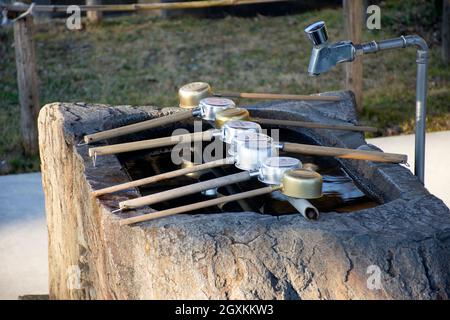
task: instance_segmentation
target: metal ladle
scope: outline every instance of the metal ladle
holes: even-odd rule
[[[242,132],[236,135],[236,160],[235,164],[237,168],[247,171],[178,188],[138,198],[125,201],[119,203],[119,210],[127,210],[149,205],[181,196],[196,193],[198,192],[248,180],[253,176],[259,174],[257,171],[266,160],[277,155],[279,149],[288,152],[312,155],[333,156],[343,158],[347,158],[368,160],[386,162],[405,162],[407,157],[403,155],[386,153],[374,151],[356,150],[341,148],[334,148],[292,143],[274,143],[273,139],[266,135],[261,133]]]
[[[234,120],[249,120],[249,114],[247,110],[239,108],[229,108],[223,111],[226,115],[226,121],[223,116],[220,121],[216,121],[216,129],[212,129],[200,132],[191,133],[154,139],[144,140],[126,143],[105,146],[88,148],[89,156],[95,158],[99,155],[115,154],[154,148],[172,146],[181,143],[185,143],[203,141],[211,141],[214,137],[225,138],[226,133],[225,129],[231,129],[224,125],[226,122]],[[260,125],[249,121],[246,125],[250,128],[256,128],[260,131],[262,130]],[[221,111],[215,109],[214,113],[217,114]],[[213,111],[209,110],[211,114]]]
[[[245,171],[201,182],[196,183],[173,189],[141,197],[120,202],[119,207],[119,211],[126,210],[135,209],[140,207],[178,198],[184,196],[201,192],[207,190],[237,183],[247,181],[256,176],[263,182],[269,184],[278,184],[280,179],[285,171],[292,169],[301,168],[301,163],[298,159],[287,157],[269,157],[271,158],[261,159],[254,158],[253,164],[247,161],[245,167],[239,166],[235,163],[236,167]]]
[[[306,155],[319,156],[330,156],[343,159],[364,160],[388,163],[407,163],[407,155],[375,151],[359,150],[344,148],[318,146],[316,145],[303,144],[287,142],[274,142],[273,139],[266,135],[261,133],[241,133],[237,135],[236,142],[236,148],[238,151],[238,158],[243,162],[244,155],[251,154],[252,157],[267,157],[267,154],[275,154],[279,150]],[[239,153],[243,153],[241,157]]]
[[[168,137],[131,142],[106,146],[91,148],[89,150],[89,156],[94,158],[94,165],[97,156],[100,155],[114,154],[163,147],[172,146],[178,144],[184,144],[201,141],[210,141],[215,137],[223,137],[222,130],[214,129],[210,130]],[[349,159],[362,160],[367,160],[380,162],[399,163],[406,163],[407,159],[406,155],[373,151],[356,150],[352,149],[315,146],[304,144],[290,143],[286,142],[279,146],[286,151],[322,156],[330,156]],[[231,110],[233,113],[239,110],[248,111],[244,109],[237,108],[224,110],[223,112],[228,112]],[[246,113],[241,112],[241,116]]]
[[[275,191],[281,191],[281,193],[287,196],[290,201],[302,215],[308,219],[315,220],[319,218],[319,211],[305,199],[313,199],[322,197],[322,187],[323,181],[321,175],[315,172],[303,169],[291,169],[284,172],[281,179],[277,184],[245,192],[192,204],[146,214],[139,216],[124,219],[120,221],[120,225],[127,225],[156,219],[182,213],[200,209],[228,202],[235,201],[257,196],[269,194]]]
[[[268,136],[260,133],[239,133],[237,139],[236,159],[235,166],[238,168],[246,171],[231,175],[198,183],[154,194],[138,198],[125,201],[119,203],[119,211],[133,209],[152,204],[199,192],[206,190],[249,180],[254,176],[264,177],[263,182],[270,183],[270,181],[276,181],[280,174],[280,170],[284,169],[286,170],[298,166],[299,160],[287,157],[274,157],[279,149],[291,152],[296,152],[304,146],[300,144],[291,144],[288,148],[282,145],[274,143],[272,139]],[[375,157],[372,152],[368,151],[369,155],[376,158],[383,153],[375,152]],[[345,159],[347,154],[343,153],[339,155]],[[314,146],[305,145],[305,148],[316,147]],[[274,161],[278,161],[279,165],[274,165]],[[307,152],[300,152],[309,154],[307,148]],[[282,161],[273,159],[284,159]],[[340,150],[342,148],[332,148]]]
[[[257,124],[253,122],[238,120],[232,120],[225,123],[220,130],[215,131],[220,140],[229,145],[228,152],[231,156],[226,158],[212,161],[201,164],[191,166],[184,168],[137,180],[109,187],[94,191],[93,194],[96,197],[107,194],[140,186],[158,182],[169,179],[205,170],[233,164],[235,163],[233,141],[235,141],[238,134],[246,132],[255,132],[253,133],[261,132],[261,127]]]
[[[184,120],[194,118],[199,118],[209,121],[214,121],[216,113],[222,110],[230,108],[235,108],[235,104],[232,100],[225,98],[211,97],[212,93],[211,88],[208,83],[200,82],[194,82],[183,86],[179,90],[179,107],[186,110],[169,115],[124,126],[87,135],[84,136],[84,143],[88,144],[103,140],[154,128]],[[375,132],[378,130],[373,127],[363,126],[332,124],[325,124],[302,121],[296,121],[269,119],[256,118],[255,121],[270,125],[280,125],[339,130],[346,130],[366,132]],[[301,100],[314,100],[337,101],[341,98],[332,96],[296,96],[276,95],[280,99],[285,98]]]
[[[98,155],[116,154],[121,153],[156,148],[201,141],[210,141],[217,136],[221,137],[223,131],[216,129],[204,131],[155,139],[145,140],[127,143],[91,148],[89,150],[89,156],[95,160]],[[349,159],[364,160],[393,163],[406,163],[407,159],[406,155],[373,151],[356,150],[345,148],[339,148],[309,145],[305,144],[289,143],[288,142],[280,144],[280,148],[291,152],[302,153],[310,155],[325,156],[331,156]]]

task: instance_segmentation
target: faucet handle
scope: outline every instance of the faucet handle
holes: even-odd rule
[[[326,43],[328,39],[328,36],[325,23],[324,21],[318,21],[311,24],[305,28],[305,32],[314,45],[320,45]]]

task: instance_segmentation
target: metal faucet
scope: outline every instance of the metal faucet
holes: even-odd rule
[[[305,30],[306,34],[313,44],[313,47],[308,68],[309,75],[318,75],[329,70],[338,63],[353,61],[359,55],[392,49],[403,48],[414,46],[417,48],[416,61],[417,65],[416,88],[415,139],[415,165],[414,172],[423,185],[424,179],[426,116],[427,71],[429,52],[428,46],[424,39],[416,35],[402,36],[397,38],[379,41],[373,41],[360,44],[354,44],[350,41],[342,41],[330,44],[328,42],[328,36],[325,23],[321,20],[308,26]]]

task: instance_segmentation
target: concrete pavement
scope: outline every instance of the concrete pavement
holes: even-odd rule
[[[426,138],[425,169],[425,187],[433,194],[444,201],[444,203],[450,208],[450,131],[443,131],[439,132],[427,133]],[[385,152],[389,152],[407,154],[408,156],[409,169],[413,172],[414,164],[414,135],[402,135],[398,136],[377,138],[366,140],[370,143],[380,148]]]
[[[44,209],[44,197],[42,189],[40,173],[0,176],[0,223],[0,299],[17,299],[19,295],[30,294],[48,294],[47,242],[47,232]]]

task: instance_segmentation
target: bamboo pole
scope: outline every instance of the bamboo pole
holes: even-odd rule
[[[323,156],[331,156],[339,158],[359,160],[365,160],[378,162],[393,163],[407,163],[407,156],[402,154],[387,153],[383,152],[350,149],[346,148],[328,147],[319,146],[304,144],[293,143],[285,142],[282,149],[287,152],[290,152],[308,155]]]
[[[228,196],[213,199],[201,202],[178,207],[160,211],[146,214],[139,216],[124,219],[119,222],[120,225],[127,225],[151,220],[187,212],[209,207],[216,205],[233,201],[236,201],[252,197],[268,194],[281,189],[281,186],[270,186],[257,189]]]
[[[287,0],[209,0],[205,1],[192,1],[184,2],[162,3],[136,4],[101,5],[79,5],[81,11],[101,11],[105,12],[128,11],[168,10],[175,9],[191,9],[212,7],[227,6],[242,5],[263,3],[280,2]],[[35,5],[33,9],[36,12],[66,12],[69,6],[65,5]],[[0,6],[8,11],[15,12],[25,12],[29,7],[29,5],[21,4],[13,4],[9,5],[7,4]]]
[[[113,193],[119,191],[128,189],[161,181],[185,175],[191,173],[197,172],[226,165],[233,164],[235,160],[232,156],[227,158],[201,164],[190,167],[177,170],[141,179],[125,183],[94,191],[92,196],[96,197],[107,194]]]

